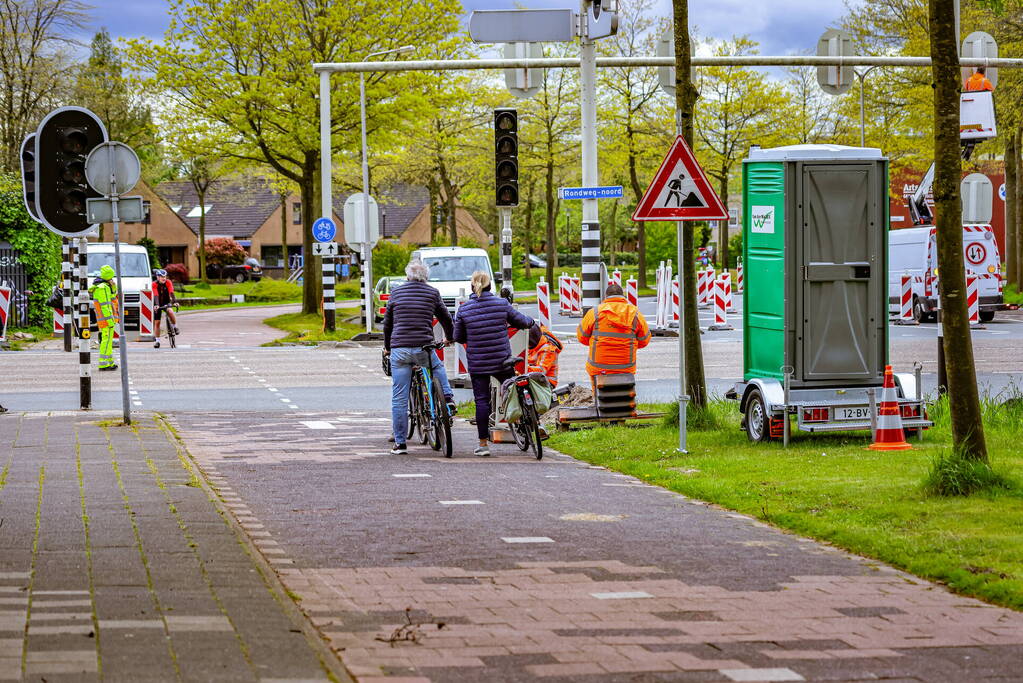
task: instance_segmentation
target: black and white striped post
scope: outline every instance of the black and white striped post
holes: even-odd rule
[[[501,265],[503,282],[502,283],[502,289],[506,288],[509,293],[509,299],[513,298],[514,291],[512,275],[512,252],[511,207],[503,207],[500,209],[501,221]]]
[[[71,239],[67,237],[62,237],[62,263],[61,267],[62,273],[62,314],[64,351],[70,353],[72,349],[72,327],[71,323],[72,317],[71,286],[72,277],[71,250]]]
[[[601,279],[601,243],[599,222],[583,222],[582,226],[582,305],[584,313],[599,304],[602,292]],[[591,200],[595,204],[597,200]]]
[[[335,277],[334,257],[325,255],[321,257],[322,261],[323,310],[324,324],[324,330],[328,332],[334,332],[336,328]]]
[[[88,263],[87,238],[82,237],[77,240],[78,244],[77,253],[79,266],[77,275],[78,281],[78,297],[77,301],[79,320],[79,354],[80,388],[80,405],[82,410],[91,410],[91,338],[89,309],[90,305],[90,297],[88,289]]]

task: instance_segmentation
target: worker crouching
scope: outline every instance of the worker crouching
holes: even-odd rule
[[[620,286],[613,283],[607,287],[605,299],[596,307],[587,312],[578,326],[577,337],[580,343],[590,346],[586,368],[591,378],[605,374],[634,374],[636,370],[636,351],[649,345],[651,335],[648,325],[638,308],[627,301]]]

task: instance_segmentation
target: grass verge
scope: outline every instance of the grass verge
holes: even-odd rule
[[[205,301],[181,307],[184,310],[189,310],[260,305],[271,305],[302,302],[302,284],[265,278],[257,282],[203,285],[199,282],[194,282],[190,285],[178,288],[176,292],[179,298],[186,299],[201,298]],[[359,282],[348,282],[336,284],[336,300],[355,299],[361,297]],[[230,303],[231,295],[243,295],[246,300],[241,303]]]
[[[36,326],[16,328],[9,327],[7,330],[7,339],[3,342],[5,350],[16,351],[24,350],[41,341],[53,338],[52,331],[52,327]],[[15,333],[25,333],[31,335],[32,339],[14,339]]]
[[[931,410],[937,425],[910,451],[880,453],[866,449],[869,439],[861,435],[813,435],[796,432],[787,450],[778,443],[750,444],[740,429],[737,403],[718,401],[703,411],[690,412],[689,454],[677,453],[678,429],[666,423],[648,428],[611,427],[552,435],[551,447],[589,462],[623,472],[694,498],[712,502],[787,529],[890,564],[922,577],[942,582],[958,592],[1017,609],[1023,609],[1023,447],[1019,438],[1023,407],[1019,400],[1002,405],[993,401],[985,402],[985,429],[992,467],[988,470],[964,472],[951,449],[947,411],[941,403]],[[933,494],[935,470],[948,469],[951,461],[954,477],[939,471],[939,482],[980,482],[981,488],[970,496]]]
[[[287,332],[285,336],[262,346],[279,346],[284,344],[303,343],[315,343],[321,341],[341,341],[346,340],[364,330],[364,326],[342,322],[345,318],[359,314],[359,309],[336,309],[336,330],[330,334],[323,330],[323,320],[320,314],[290,313],[272,317],[264,320],[265,324]]]

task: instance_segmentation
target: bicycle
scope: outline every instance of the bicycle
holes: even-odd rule
[[[176,348],[176,339],[177,333],[176,324],[173,324],[168,317],[166,321],[166,334],[170,348]],[[163,311],[172,308],[176,311],[181,307],[178,303],[174,303],[158,307],[156,311]]]
[[[410,439],[418,428],[421,443],[430,445],[434,451],[443,451],[446,458],[452,458],[451,419],[439,379],[433,375],[429,361],[424,366],[413,364],[408,409],[408,430],[405,438]],[[422,350],[429,354],[445,346],[443,342],[423,346]]]
[[[530,383],[530,374],[516,375],[504,384],[509,388],[513,387],[516,392],[521,413],[519,420],[508,423],[515,442],[520,451],[525,452],[532,448],[536,460],[541,460],[543,456],[543,450],[540,420]],[[513,370],[516,359],[510,358],[506,363],[506,367]],[[496,406],[499,392],[495,391],[492,395],[492,405]],[[540,377],[546,383],[546,377],[539,373],[532,373],[532,376]]]

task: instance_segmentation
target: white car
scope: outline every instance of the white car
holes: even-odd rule
[[[889,313],[899,315],[902,289],[902,275],[909,275],[911,279],[914,318],[919,322],[932,322],[936,317],[939,277],[937,258],[935,228],[931,226],[889,230]],[[966,270],[978,275],[978,295],[980,319],[985,322],[992,320],[1003,303],[1000,254],[992,227],[987,224],[969,224],[963,226],[964,259]]]
[[[486,272],[493,278],[493,273],[489,257],[486,250],[478,248],[446,247],[430,247],[416,250],[411,255],[412,259],[420,259],[430,269],[429,284],[438,290],[450,313],[454,315],[456,298],[461,295],[468,297],[471,293],[471,276],[477,269]],[[499,282],[494,285],[494,294],[499,293]]]

